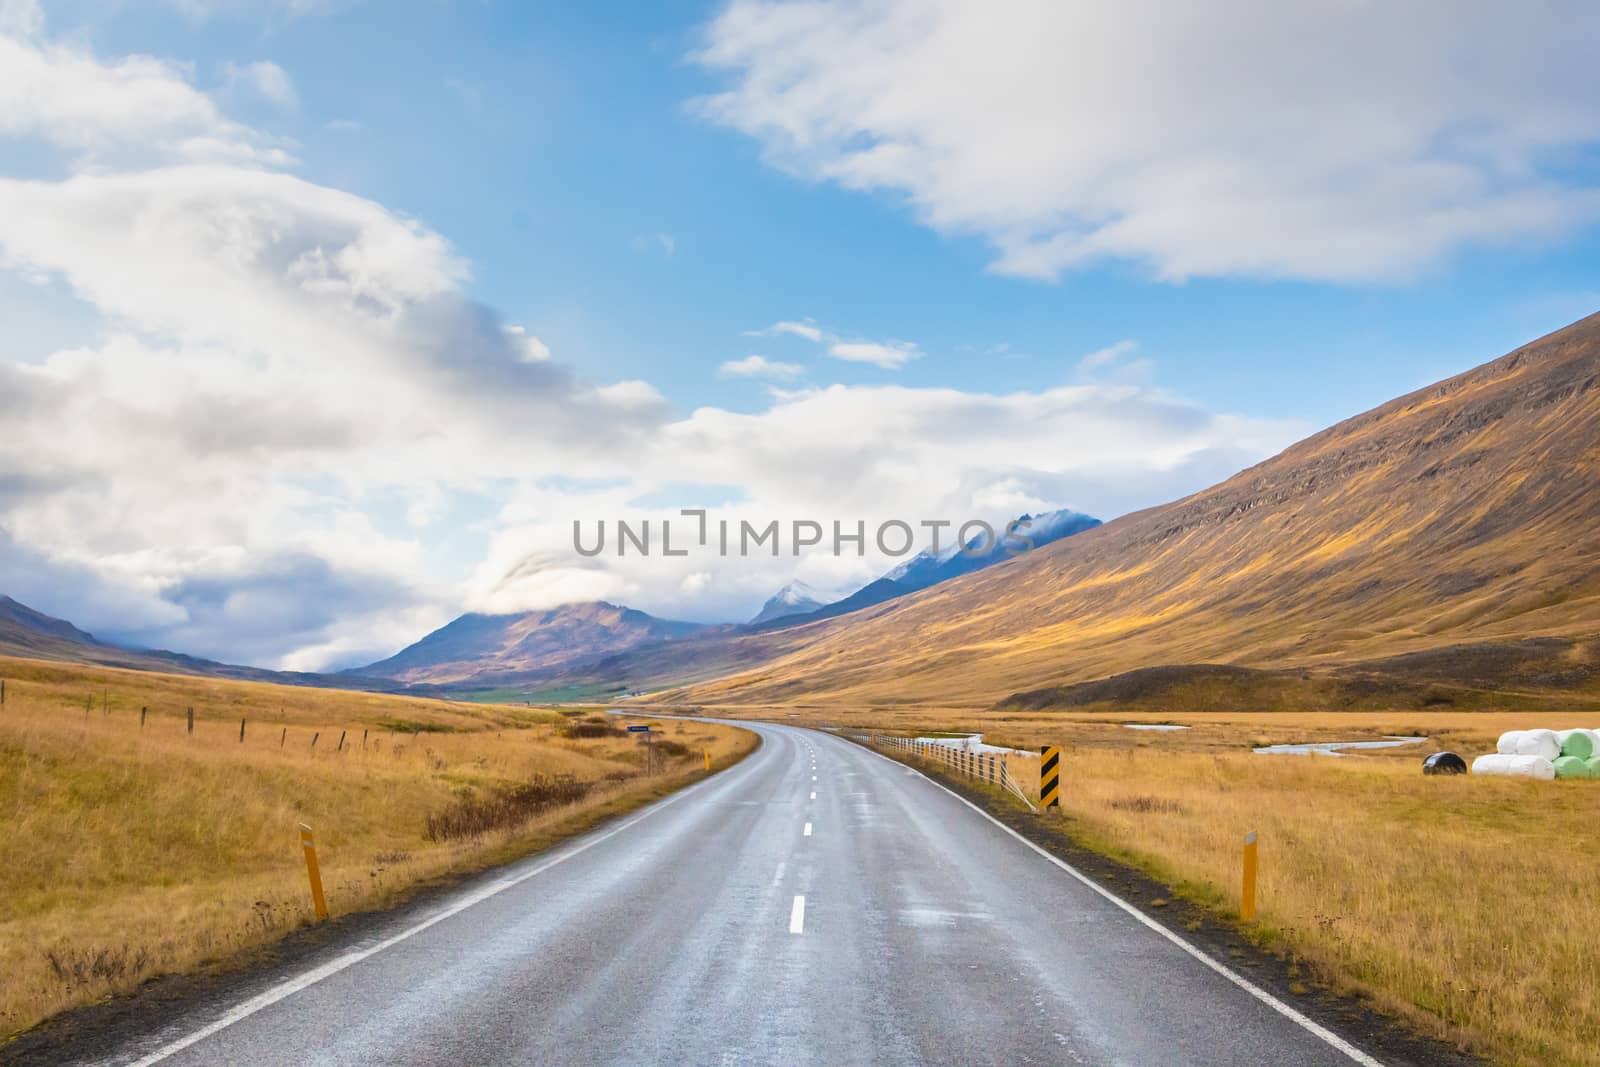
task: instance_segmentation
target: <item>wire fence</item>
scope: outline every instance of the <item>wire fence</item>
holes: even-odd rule
[[[952,744],[933,740],[864,733],[842,733],[844,737],[865,745],[931,761],[958,775],[1007,790],[1036,812],[1039,783],[1039,757],[1013,750],[1001,752],[975,750],[968,745]]]

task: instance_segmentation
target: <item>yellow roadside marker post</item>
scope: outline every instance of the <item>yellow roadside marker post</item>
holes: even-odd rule
[[[1059,810],[1059,769],[1060,751],[1059,746],[1044,746],[1041,748],[1040,793],[1042,811]]]
[[[708,749],[704,751],[705,769],[708,773],[711,769],[711,762],[709,753]]]
[[[326,920],[329,916],[322,883],[312,830],[307,824],[300,824],[299,829],[306,862],[315,915],[318,920]]]
[[[1240,917],[1242,922],[1250,922],[1255,919],[1256,911],[1257,845],[1257,833],[1253,831],[1247,835],[1243,849],[1243,864]]]

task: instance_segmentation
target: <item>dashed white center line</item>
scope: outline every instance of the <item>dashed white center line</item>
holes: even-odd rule
[[[816,781],[818,776],[814,775],[812,777],[812,781]]]
[[[812,823],[808,822],[804,824],[803,836],[807,837],[812,836]]]
[[[810,799],[815,801],[817,795],[815,791],[810,793]]]
[[[795,895],[793,903],[788,931],[793,934],[799,934],[803,932],[805,905],[805,897],[801,895]]]

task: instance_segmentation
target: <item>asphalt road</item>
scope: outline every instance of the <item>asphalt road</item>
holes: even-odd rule
[[[1370,1063],[1207,963],[916,772],[835,737],[778,726],[754,725],[765,744],[742,763],[616,824],[465,887],[430,912],[401,914],[360,940],[198,1007],[166,1028],[118,1048],[106,1062],[197,1065],[414,1064],[711,1064],[838,1065],[860,1064],[1309,1065]]]

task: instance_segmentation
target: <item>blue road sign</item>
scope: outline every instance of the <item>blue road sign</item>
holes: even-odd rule
[[[650,731],[650,726],[647,724],[643,725],[629,725],[627,728],[628,732],[633,733],[646,733]]]

